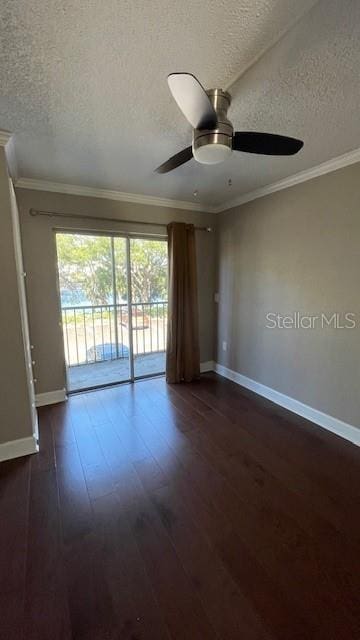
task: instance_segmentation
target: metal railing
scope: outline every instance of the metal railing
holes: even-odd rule
[[[67,306],[61,308],[66,362],[67,366],[74,366],[104,361],[129,358],[129,310],[127,304],[106,305]],[[131,314],[133,338],[133,351],[135,356],[164,352],[166,348],[167,318],[167,301],[147,303],[143,302],[131,304]]]

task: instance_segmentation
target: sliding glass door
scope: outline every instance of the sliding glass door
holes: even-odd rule
[[[133,352],[134,356],[134,378],[141,377],[165,371],[166,336],[167,320],[167,243],[163,241],[139,238],[131,238],[130,244],[131,301],[132,317]]]
[[[165,364],[167,304],[167,245],[166,241],[141,238],[130,238],[116,235],[58,232],[56,236],[61,309],[68,388],[69,392],[104,386],[164,372]]]

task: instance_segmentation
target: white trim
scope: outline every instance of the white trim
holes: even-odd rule
[[[360,148],[358,148],[313,167],[287,177],[276,182],[247,193],[241,195],[234,199],[217,206],[206,205],[199,202],[191,202],[140,194],[128,193],[114,190],[67,184],[29,178],[17,178],[14,187],[35,190],[62,193],[72,195],[85,196],[126,202],[201,212],[206,213],[220,213],[235,207],[276,192],[296,185],[356,163],[360,161]],[[0,130],[0,146],[5,146],[10,140],[12,134]],[[12,171],[13,178],[16,172]]]
[[[15,150],[14,138],[11,138],[5,148],[5,152],[7,161],[8,169],[9,174],[13,182],[17,180],[18,174],[18,168],[16,155]]]
[[[207,206],[196,203],[147,195],[129,193],[113,190],[90,187],[52,182],[44,180],[39,180],[28,178],[19,178],[15,183],[15,188],[20,188],[68,194],[72,195],[85,196],[147,205],[203,212],[211,212],[215,209]]]
[[[66,389],[61,389],[59,390],[55,390],[53,391],[36,394],[35,398],[36,406],[37,407],[63,402],[67,400]]]
[[[5,150],[8,172],[11,178],[14,180],[18,177],[18,170],[16,157],[15,153],[14,138],[12,133],[4,130],[0,130],[0,147],[3,147]]]
[[[215,363],[215,371],[220,375],[231,380],[244,387],[295,413],[316,424],[357,445],[360,446],[360,428],[342,421],[334,417],[324,413],[297,400],[262,384],[245,376],[222,365]]]
[[[215,213],[220,213],[235,207],[270,194],[293,186],[350,165],[360,161],[360,148],[354,150],[337,157],[311,168],[290,176],[279,181],[265,186],[248,193],[241,195],[233,200],[226,203],[215,208]]]
[[[6,146],[11,139],[13,135],[11,132],[3,130],[0,130],[0,147],[6,147]]]
[[[214,361],[208,361],[200,363],[200,372],[203,373],[211,371],[214,371],[215,364]]]
[[[7,442],[0,444],[0,462],[7,460],[32,454],[37,453],[39,448],[35,435],[28,437]]]

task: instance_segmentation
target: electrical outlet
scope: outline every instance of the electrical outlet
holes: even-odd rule
[[[227,343],[228,342],[224,341],[222,343],[222,348],[225,353],[227,350]]]

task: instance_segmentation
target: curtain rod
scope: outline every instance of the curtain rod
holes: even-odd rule
[[[83,214],[74,214],[62,212],[57,212],[41,210],[37,210],[32,208],[29,211],[30,215],[34,217],[37,216],[43,216],[54,217],[78,219],[95,220],[105,222],[112,222],[132,224],[136,224],[153,226],[166,228],[167,224],[165,223],[159,223],[146,221],[130,220],[107,217],[94,216]],[[200,231],[212,232],[212,228],[208,227],[194,226],[195,230]]]

